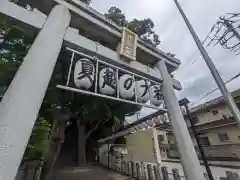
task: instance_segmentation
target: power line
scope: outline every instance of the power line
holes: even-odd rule
[[[178,73],[182,71],[184,69],[185,69],[186,66],[187,68],[187,64],[188,66],[191,61],[192,63],[192,64],[196,62],[197,59],[193,59],[193,57],[199,52],[198,48],[190,57],[185,64],[184,64],[180,67],[176,73]],[[202,41],[203,46],[204,44],[210,37],[208,36],[213,32],[211,31],[210,31],[205,38],[204,41]],[[204,47],[206,48],[210,46],[210,43],[209,43]],[[200,56],[201,58],[201,55]]]
[[[185,66],[186,68],[188,64],[192,61],[194,56],[198,53],[198,50],[196,50],[190,57],[185,64],[184,64],[180,67],[176,73],[178,73],[182,71],[184,68],[185,70]]]
[[[220,17],[218,21],[212,27],[210,31],[202,43],[204,45],[207,40],[210,39],[210,40],[206,46],[204,47],[205,49],[211,46],[211,44],[215,41],[217,41],[213,46],[208,52],[209,54],[215,46],[220,43],[221,46],[226,49],[230,49],[236,53],[236,55],[240,55],[240,42],[233,45],[234,46],[229,46],[228,43],[230,40],[236,37],[240,40],[240,36],[236,29],[240,29],[240,25],[238,24],[235,27],[232,25],[236,25],[236,23],[239,23],[240,21],[239,19],[235,19],[240,17],[240,13],[226,13],[225,15]],[[185,64],[180,67],[176,73],[178,73],[185,69],[190,63],[191,61],[193,65],[197,60],[192,58],[199,52],[198,48],[190,57]],[[226,28],[225,30],[223,29]],[[232,32],[233,34],[230,33]]]
[[[213,47],[209,50],[208,51],[209,54],[215,47],[219,42],[218,42],[213,45],[215,46],[211,46]],[[191,63],[193,64],[198,60],[196,59]],[[201,54],[200,57],[202,57]]]
[[[193,104],[196,104],[197,102],[201,102],[204,98],[208,96],[214,92],[218,90],[218,88],[214,88],[214,89],[205,94],[200,98],[196,101],[193,102]],[[235,79],[239,77],[240,75],[240,73],[237,74],[228,80],[223,83],[226,84],[227,84],[231,82]]]
[[[217,41],[214,45],[212,49],[219,43],[223,48],[232,50],[232,51],[236,52],[236,56],[240,54],[240,52],[237,51],[240,51],[240,35],[238,31],[236,31],[240,29],[240,24],[235,24],[240,22],[240,13],[228,13],[220,17],[216,24],[212,27],[210,32],[214,32],[213,37],[209,37],[211,40],[208,44],[207,46],[211,44],[212,42]],[[219,89],[217,88],[214,89],[206,94],[197,101],[200,101],[217,90]],[[224,83],[225,84],[226,84],[232,81],[238,77],[240,76],[240,73],[239,73]],[[229,45],[228,42],[234,38],[238,39],[238,42],[235,42],[234,45]],[[214,31],[215,29],[215,33]]]

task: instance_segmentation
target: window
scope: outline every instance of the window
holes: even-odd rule
[[[199,120],[197,116],[192,116],[192,120],[193,124],[195,124],[199,123]]]
[[[213,110],[212,113],[213,115],[217,115],[219,113],[218,110]]]
[[[165,138],[164,139],[164,135],[158,135],[158,140],[160,145],[161,143],[162,142],[163,142]]]
[[[218,134],[218,135],[220,142],[229,141],[230,140],[228,134],[226,133],[222,133]]]
[[[223,114],[222,117],[223,119],[227,119],[227,115]]]
[[[199,141],[200,139],[200,145],[210,145],[210,141],[209,141],[208,137],[200,137]]]

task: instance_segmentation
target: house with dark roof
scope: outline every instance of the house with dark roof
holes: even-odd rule
[[[240,132],[234,119],[223,97],[219,97],[198,106],[191,108],[191,115],[193,116],[194,124],[200,138],[200,143],[204,150],[207,157],[211,159],[240,159]],[[233,92],[232,91],[232,95],[238,107],[240,107],[240,89]],[[192,133],[189,120],[185,115],[185,119],[197,151],[198,150],[195,138]],[[173,136],[170,125],[165,125],[164,130],[168,131],[169,137]],[[176,154],[170,153],[171,157],[177,156]],[[163,125],[158,128],[163,128]]]

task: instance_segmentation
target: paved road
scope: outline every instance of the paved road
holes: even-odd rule
[[[51,180],[129,180],[129,177],[125,176],[115,172],[110,171],[105,168],[98,166],[94,165],[90,165],[88,166],[76,167],[72,167],[55,169],[53,172]]]

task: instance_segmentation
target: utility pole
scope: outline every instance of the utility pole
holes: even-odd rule
[[[192,117],[189,110],[188,105],[184,105],[185,108],[187,112],[187,115],[189,119],[191,126],[191,128],[195,137],[196,141],[197,144],[201,155],[203,161],[209,178],[209,180],[214,180],[212,173],[210,168],[205,154],[200,144],[200,139],[197,132],[195,127],[194,124]]]
[[[219,19],[223,21],[223,24],[225,24],[229,31],[233,32],[233,34],[239,41],[240,43],[240,35],[236,30],[230,22],[229,24],[229,21],[224,18],[221,18]]]
[[[208,36],[209,40],[210,38],[211,40],[208,44],[209,46],[212,42],[216,41],[215,45],[213,47],[217,44],[220,43],[220,44],[224,49],[228,49],[232,51],[236,52],[236,55],[240,55],[240,35],[238,31],[236,30],[240,30],[240,24],[239,26],[240,18],[240,13],[226,13],[226,14],[220,17],[216,24],[215,23],[211,29],[210,33]],[[233,39],[234,38],[235,38],[233,42],[229,43],[227,43]],[[212,36],[211,34],[212,32]]]
[[[240,127],[240,113],[238,108],[231,95],[227,89],[221,77],[212,60],[209,56],[207,52],[196,33],[188,19],[185,14],[183,10],[177,0],[174,0],[175,3],[187,26],[198,48],[202,55],[202,56],[206,63],[219,88],[230,110],[239,127]]]

